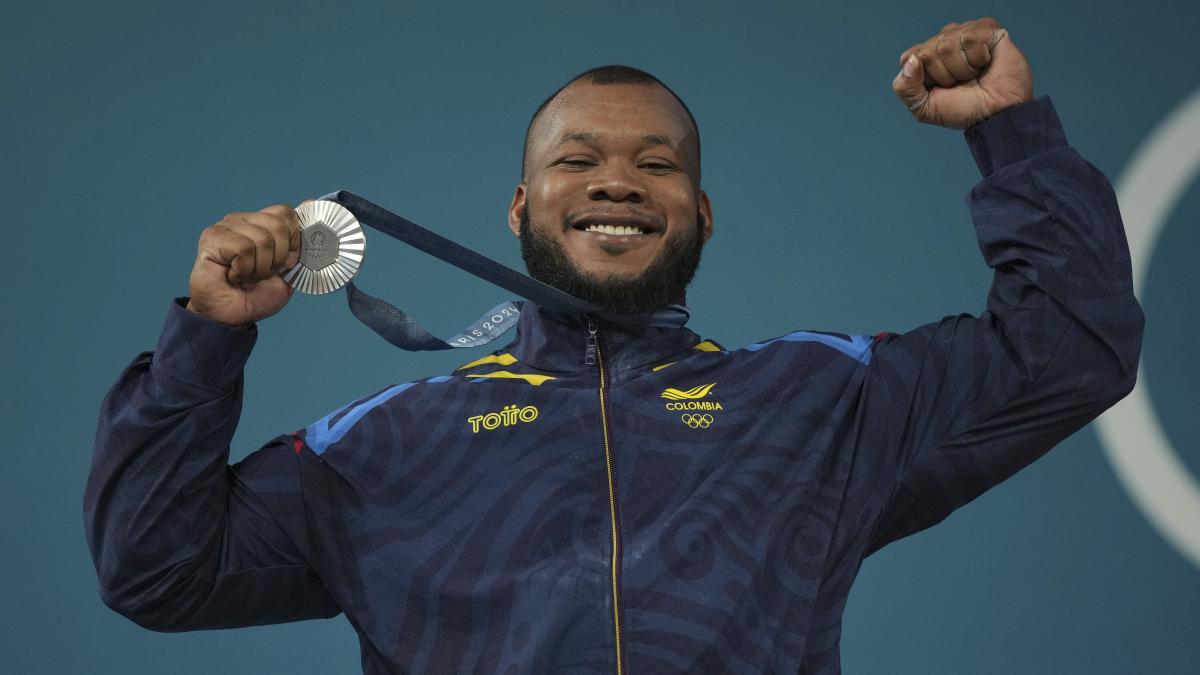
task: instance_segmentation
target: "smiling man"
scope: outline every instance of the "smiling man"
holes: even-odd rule
[[[873,551],[935,523],[1036,459],[1130,391],[1136,374],[1143,318],[1132,292],[1128,254],[1117,205],[1107,180],[1068,146],[1050,100],[1034,99],[1029,65],[1002,27],[984,19],[946,27],[903,53],[892,89],[916,120],[961,129],[983,177],[967,198],[985,262],[995,271],[985,313],[947,317],[901,334],[858,335],[802,330],[730,350],[683,327],[647,321],[654,311],[682,301],[713,228],[713,210],[701,185],[699,132],[684,103],[656,79],[631,67],[611,66],[583,73],[549,98],[529,123],[522,177],[507,214],[531,275],[604,308],[604,316],[558,313],[527,303],[513,343],[444,375],[396,385],[363,397],[227,466],[230,442],[240,413],[243,373],[260,321],[283,308],[291,292],[278,273],[298,259],[298,222],[290,205],[232,214],[203,232],[189,284],[191,296],[173,304],[155,352],[140,355],[105,399],[85,501],[86,528],[106,604],[155,631],[230,627],[346,615],[360,638],[363,672],[646,673],[837,673],[843,608],[860,565]]]
[[[535,112],[527,131],[521,181],[509,210],[509,225],[520,238],[523,258],[533,277],[618,314],[647,313],[673,302],[681,302],[699,263],[703,245],[712,235],[712,210],[707,196],[700,188],[700,149],[697,125],[685,105],[658,80],[640,70],[613,65],[584,72],[553,95]]]

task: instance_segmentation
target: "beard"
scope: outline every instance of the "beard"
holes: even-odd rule
[[[694,226],[684,228],[674,236],[666,235],[663,249],[639,275],[610,274],[602,278],[582,271],[571,261],[561,243],[545,234],[546,228],[532,223],[526,206],[520,213],[520,241],[521,253],[530,276],[580,299],[597,305],[607,312],[619,315],[635,315],[649,313],[675,303],[684,303],[686,289],[698,268],[704,243],[703,234],[704,223],[702,215],[698,210]]]

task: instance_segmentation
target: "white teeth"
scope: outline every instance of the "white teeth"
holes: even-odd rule
[[[599,224],[590,224],[586,226],[585,231],[592,232],[623,236],[630,235],[638,235],[643,234],[643,230],[639,227],[627,226],[618,226]]]

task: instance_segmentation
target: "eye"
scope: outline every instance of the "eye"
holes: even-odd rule
[[[558,161],[559,165],[572,169],[582,169],[594,165],[593,161],[587,158],[569,157]]]
[[[648,171],[655,174],[663,174],[672,172],[676,170],[675,166],[664,161],[656,161],[652,160],[642,162],[639,166],[644,170]]]

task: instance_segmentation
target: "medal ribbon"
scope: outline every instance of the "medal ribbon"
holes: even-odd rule
[[[608,320],[662,327],[682,327],[690,317],[687,306],[674,304],[650,314],[631,316],[617,316],[489,258],[385,209],[350,192],[342,190],[320,198],[336,202],[351,212],[359,222],[533,302],[546,309],[565,314],[587,314]],[[353,315],[390,343],[407,351],[429,351],[478,346],[489,343],[516,325],[523,302],[509,301],[500,304],[448,340],[432,334],[406,313],[387,302],[361,290],[351,281],[346,286],[347,302]]]

